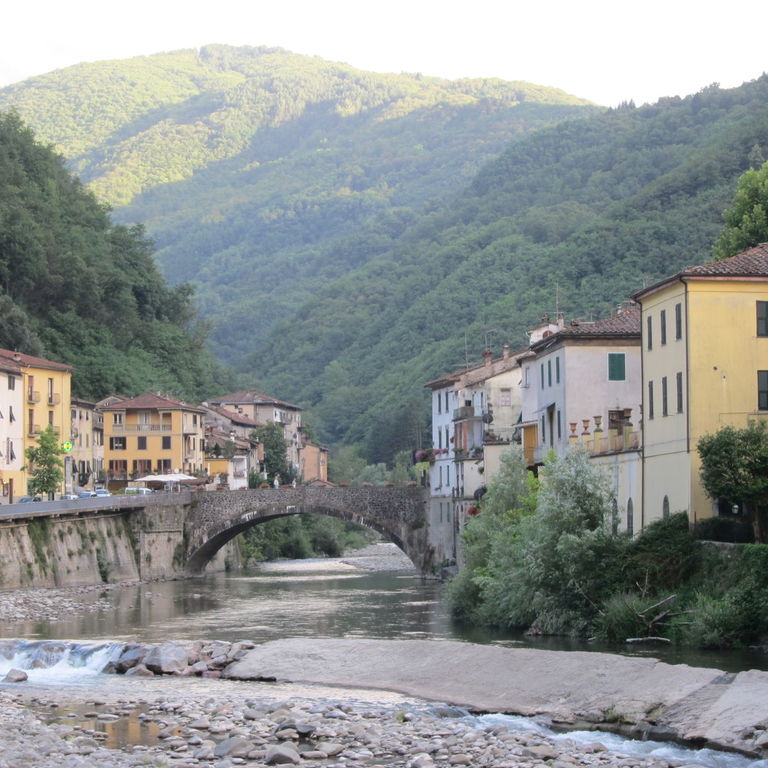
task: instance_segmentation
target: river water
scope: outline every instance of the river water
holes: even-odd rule
[[[139,584],[92,593],[90,600],[106,602],[110,608],[46,621],[4,623],[3,636],[29,639],[110,640],[155,642],[171,639],[208,639],[265,641],[291,637],[402,639],[435,638],[556,650],[604,651],[654,656],[668,662],[720,668],[729,672],[751,668],[768,669],[768,654],[746,651],[719,653],[660,647],[610,647],[564,638],[530,638],[520,634],[465,626],[452,621],[443,597],[444,585],[436,581],[421,579],[408,565],[407,561],[391,554],[395,546],[383,544],[368,549],[366,556],[349,560],[321,559],[268,563],[251,573],[213,574],[197,579]],[[393,567],[398,570],[366,570],[349,563]]]

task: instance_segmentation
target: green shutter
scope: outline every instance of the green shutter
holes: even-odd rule
[[[625,353],[609,353],[608,358],[608,379],[611,381],[621,381],[625,380]]]

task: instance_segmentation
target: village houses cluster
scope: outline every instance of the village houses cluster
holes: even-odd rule
[[[281,427],[286,446],[287,462],[301,482],[327,481],[327,450],[310,442],[302,425],[300,407],[255,391],[241,391],[217,397],[196,406],[156,392],[133,397],[110,396],[97,403],[71,397],[71,366],[0,348],[0,504],[12,503],[25,496],[30,475],[26,452],[50,424],[63,446],[64,480],[59,491],[65,495],[101,488],[119,492],[144,476],[182,474],[198,478],[210,488],[246,489],[251,472],[264,478],[265,449],[253,431],[271,421]]]
[[[499,471],[501,454],[513,443],[520,444],[529,467],[536,471],[551,451],[560,456],[577,444],[609,473],[613,494],[613,528],[635,534],[652,522],[678,511],[686,511],[692,523],[716,515],[737,516],[744,511],[726,501],[708,499],[700,480],[697,440],[728,425],[743,429],[752,420],[768,417],[768,244],[762,244],[733,257],[689,268],[635,293],[612,317],[594,322],[565,321],[561,315],[546,318],[529,332],[529,346],[513,352],[505,345],[502,356],[496,359],[486,350],[483,363],[437,378],[426,385],[432,392],[432,448],[422,458],[430,461],[430,521],[444,540],[435,543],[452,559],[461,558],[456,549],[457,536],[467,517],[475,514],[486,484]]]

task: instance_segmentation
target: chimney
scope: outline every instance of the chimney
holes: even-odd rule
[[[483,356],[486,368],[490,366],[492,362],[492,351],[489,349],[485,349],[483,352]]]
[[[505,343],[502,348],[503,352],[503,358],[504,360],[508,360],[510,355],[510,349],[509,344]]]

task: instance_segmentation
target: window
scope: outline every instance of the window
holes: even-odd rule
[[[48,424],[52,426],[54,423],[54,412],[52,411],[48,411]]]
[[[126,450],[125,438],[123,437],[110,437],[109,446],[110,450]]]
[[[9,405],[9,419],[10,423],[15,421],[15,417],[13,411],[13,406]]]
[[[445,412],[448,413],[449,409],[449,393],[445,391]]]
[[[550,358],[547,362],[547,374],[548,386],[552,387],[552,362]]]
[[[676,383],[677,405],[677,413],[683,413],[683,376],[681,371],[676,374]]]
[[[668,395],[667,376],[661,378],[662,396],[662,415],[667,417],[668,413]]]
[[[660,342],[662,345],[666,345],[666,310],[661,310],[660,315]]]
[[[500,400],[499,402],[501,407],[510,406],[512,405],[511,389],[505,389],[500,389]]]
[[[670,508],[668,496],[665,495],[663,500],[662,509],[662,515],[663,519],[668,519],[670,512]]]
[[[558,356],[555,360],[556,379],[556,383],[560,384],[560,359]]]
[[[10,375],[8,377],[8,389],[11,390],[15,390],[15,387],[16,379],[14,376]]]
[[[680,302],[675,305],[675,336],[676,340],[682,339],[682,306]]]
[[[137,446],[138,450],[147,450],[147,436],[138,436],[137,441]]]
[[[561,413],[559,409],[557,412],[557,436],[559,441],[562,437]]]
[[[541,420],[541,440],[542,444],[546,444],[545,433],[545,418],[543,414],[542,413]]]
[[[171,437],[169,436],[163,436],[162,439],[162,449],[165,450],[170,450],[171,448]]]
[[[768,301],[756,301],[757,327],[757,337],[768,337]]]
[[[630,537],[633,535],[633,502],[631,498],[627,501],[627,532]]]
[[[545,380],[544,377],[544,365],[542,362],[540,366],[540,371],[541,387],[543,390],[545,383],[544,385]]]
[[[113,413],[113,425],[115,425],[122,426],[123,422],[123,414],[121,413]]]
[[[54,404],[54,382],[52,378],[48,378],[47,383],[47,396],[49,404]]]
[[[653,381],[648,381],[648,419],[651,420],[654,418],[654,392]]]
[[[653,330],[652,317],[648,315],[647,320],[647,349],[652,351],[653,345]]]
[[[442,413],[442,393],[438,393],[437,400],[437,413],[440,414]]]
[[[608,381],[625,381],[625,353],[608,353]]]
[[[768,371],[758,371],[758,410],[768,410]]]

